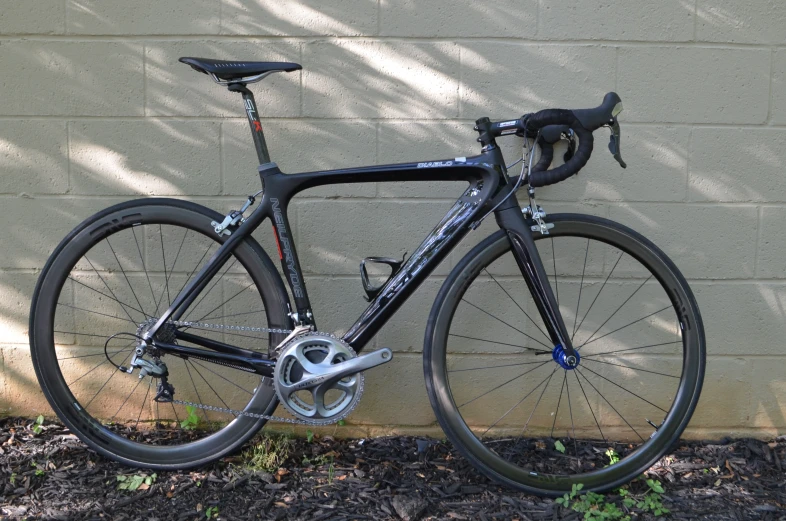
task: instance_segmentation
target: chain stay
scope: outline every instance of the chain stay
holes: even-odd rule
[[[231,414],[237,416],[244,416],[271,421],[293,424],[320,425],[319,423],[296,419],[253,413],[186,401],[173,399],[171,403],[207,410]],[[246,326],[237,326],[218,324],[212,324],[199,322],[177,321],[171,321],[172,325],[208,329],[223,329],[253,332],[284,334],[290,334],[295,330]]]

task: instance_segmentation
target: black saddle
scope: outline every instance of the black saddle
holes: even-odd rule
[[[181,57],[178,61],[190,65],[194,70],[207,74],[213,74],[221,80],[231,80],[258,75],[267,72],[289,72],[302,69],[302,66],[296,63],[284,62],[262,62],[240,61],[228,61],[189,57]]]

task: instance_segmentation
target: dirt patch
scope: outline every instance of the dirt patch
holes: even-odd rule
[[[0,519],[39,519],[188,520],[203,519],[346,520],[364,519],[383,520],[471,519],[490,520],[579,520],[585,515],[559,505],[552,500],[520,493],[496,485],[481,476],[447,443],[412,437],[390,437],[360,440],[331,438],[255,440],[264,450],[251,445],[244,454],[231,457],[197,471],[149,473],[125,467],[93,453],[62,425],[46,421],[38,434],[33,431],[34,424],[30,419],[0,418]],[[681,442],[645,476],[663,483],[662,501],[673,519],[786,520],[786,436],[770,442],[747,439],[712,442]],[[635,506],[627,508],[618,494],[607,494],[603,504],[612,504],[633,519],[655,519],[654,515]],[[629,485],[629,496],[640,502],[650,488],[642,478]],[[280,452],[281,458],[264,457],[272,448]],[[133,491],[117,488],[127,483]]]

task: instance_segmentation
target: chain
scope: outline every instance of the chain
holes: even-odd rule
[[[192,327],[206,329],[220,329],[242,331],[252,332],[271,333],[288,334],[292,332],[292,330],[274,328],[270,328],[247,326],[240,326],[217,324],[211,324],[199,322],[177,321],[170,321],[171,324],[178,326]]]
[[[271,421],[293,424],[297,424],[316,425],[318,423],[303,420],[253,413],[186,401],[173,399],[171,403],[217,412],[232,414],[236,416],[244,416]],[[179,321],[170,321],[172,325],[208,329],[216,329],[231,330],[266,333],[289,334],[294,330],[246,326],[238,326],[197,322]]]

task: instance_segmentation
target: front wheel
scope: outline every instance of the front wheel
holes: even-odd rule
[[[640,234],[607,219],[575,214],[550,216],[554,227],[546,237],[536,233],[534,238],[580,362],[574,369],[560,366],[553,355],[555,350],[515,261],[507,236],[502,230],[482,241],[461,260],[444,284],[432,308],[425,339],[424,368],[429,397],[440,424],[453,443],[472,464],[490,478],[533,494],[557,495],[571,490],[573,484],[583,484],[586,490],[602,491],[621,485],[643,472],[663,455],[684,430],[698,401],[705,367],[705,340],[699,309],[686,281],[665,254]]]

